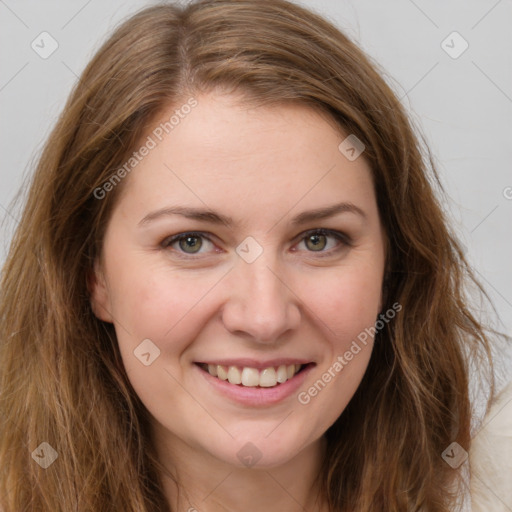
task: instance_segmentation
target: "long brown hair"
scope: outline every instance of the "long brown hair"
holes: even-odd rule
[[[91,309],[87,280],[95,260],[100,257],[105,228],[124,181],[98,199],[98,191],[129,158],[152,121],[167,106],[215,88],[242,92],[248,100],[262,106],[292,101],[327,113],[345,133],[355,134],[366,145],[364,156],[371,166],[380,214],[389,242],[384,311],[398,301],[404,311],[378,333],[371,359],[360,387],[342,415],[326,433],[329,448],[319,480],[332,510],[370,512],[420,510],[449,511],[459,474],[445,463],[440,454],[454,441],[469,449],[471,410],[468,394],[468,356],[475,357],[492,370],[490,345],[482,326],[467,307],[465,283],[476,283],[460,247],[449,229],[437,195],[442,191],[432,160],[395,95],[382,79],[375,64],[338,29],[314,13],[284,0],[205,0],[184,6],[160,5],[144,9],[123,23],[99,50],[79,79],[48,141],[32,179],[25,207],[3,270],[0,310],[0,503],[4,512],[37,511],[136,511],[169,510],[161,487],[159,463],[149,441],[147,412],[130,385],[122,364],[112,325],[97,320]],[[49,446],[59,455],[57,461],[44,469],[34,462],[33,452]]]

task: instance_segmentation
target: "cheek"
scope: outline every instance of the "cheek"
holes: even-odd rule
[[[179,383],[184,379],[180,358],[201,329],[201,323],[197,315],[201,310],[203,321],[205,314],[201,304],[216,281],[209,277],[193,277],[175,272],[171,273],[166,269],[137,265],[137,272],[130,272],[130,267],[126,266],[115,275],[115,296],[113,301],[116,333],[123,364],[131,384],[139,397],[154,416],[165,415],[170,405],[174,408],[188,407],[190,416],[197,415],[200,420],[201,411],[191,407],[188,395],[183,393]]]
[[[348,268],[339,269],[339,272],[333,272],[326,278],[321,281],[321,286],[317,285],[313,294],[307,295],[307,304],[322,321],[326,328],[326,336],[341,349],[362,331],[370,326],[374,325],[380,311],[382,278],[379,266],[360,269]]]
[[[209,279],[192,279],[185,274],[181,275],[177,272],[171,272],[166,269],[149,267],[142,264],[136,266],[119,269],[114,278],[113,310],[117,320],[125,325],[129,331],[138,336],[147,336],[152,335],[160,339],[192,309],[198,304],[208,288]]]
[[[369,268],[364,271],[348,270],[341,271],[323,281],[323,286],[310,296],[307,305],[312,309],[319,320],[315,323],[323,328],[324,345],[321,352],[322,358],[314,379],[310,380],[299,392],[297,398],[301,408],[313,424],[312,428],[318,432],[323,432],[334,423],[349,403],[360,384],[371,356],[373,344],[373,329],[380,311],[381,273]]]
[[[112,280],[114,292],[112,305],[119,346],[126,365],[131,367],[134,363],[134,351],[145,340],[149,339],[160,351],[158,362],[172,365],[201,329],[201,325],[211,312],[204,310],[215,285],[222,275],[203,274],[172,271],[166,268],[140,264],[116,269]]]

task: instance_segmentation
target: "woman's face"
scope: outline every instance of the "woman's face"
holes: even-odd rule
[[[196,107],[187,110],[160,141],[153,130],[172,116],[177,107],[165,111],[141,142],[151,148],[123,181],[124,188],[106,230],[102,265],[97,265],[93,288],[93,307],[97,317],[114,324],[123,361],[132,386],[152,416],[154,428],[170,450],[186,446],[209,457],[235,465],[271,467],[289,461],[319,439],[344,410],[359,385],[369,361],[373,339],[360,335],[374,325],[380,310],[385,256],[384,239],[369,168],[362,155],[337,148],[345,138],[325,118],[304,106],[242,107],[237,96],[198,95]]]

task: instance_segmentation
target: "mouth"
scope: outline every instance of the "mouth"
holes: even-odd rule
[[[196,363],[196,365],[211,376],[221,381],[225,381],[240,387],[255,388],[276,388],[291,380],[298,374],[304,371],[315,363],[301,363],[283,364],[258,368],[251,366],[228,365],[205,363]]]

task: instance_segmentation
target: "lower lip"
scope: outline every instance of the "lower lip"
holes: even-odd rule
[[[196,364],[194,365],[203,378],[219,393],[240,404],[251,406],[266,406],[275,404],[287,398],[295,392],[303,383],[309,373],[315,365],[310,363],[298,373],[284,383],[279,384],[273,387],[248,387],[241,385],[232,384],[211,375]]]

